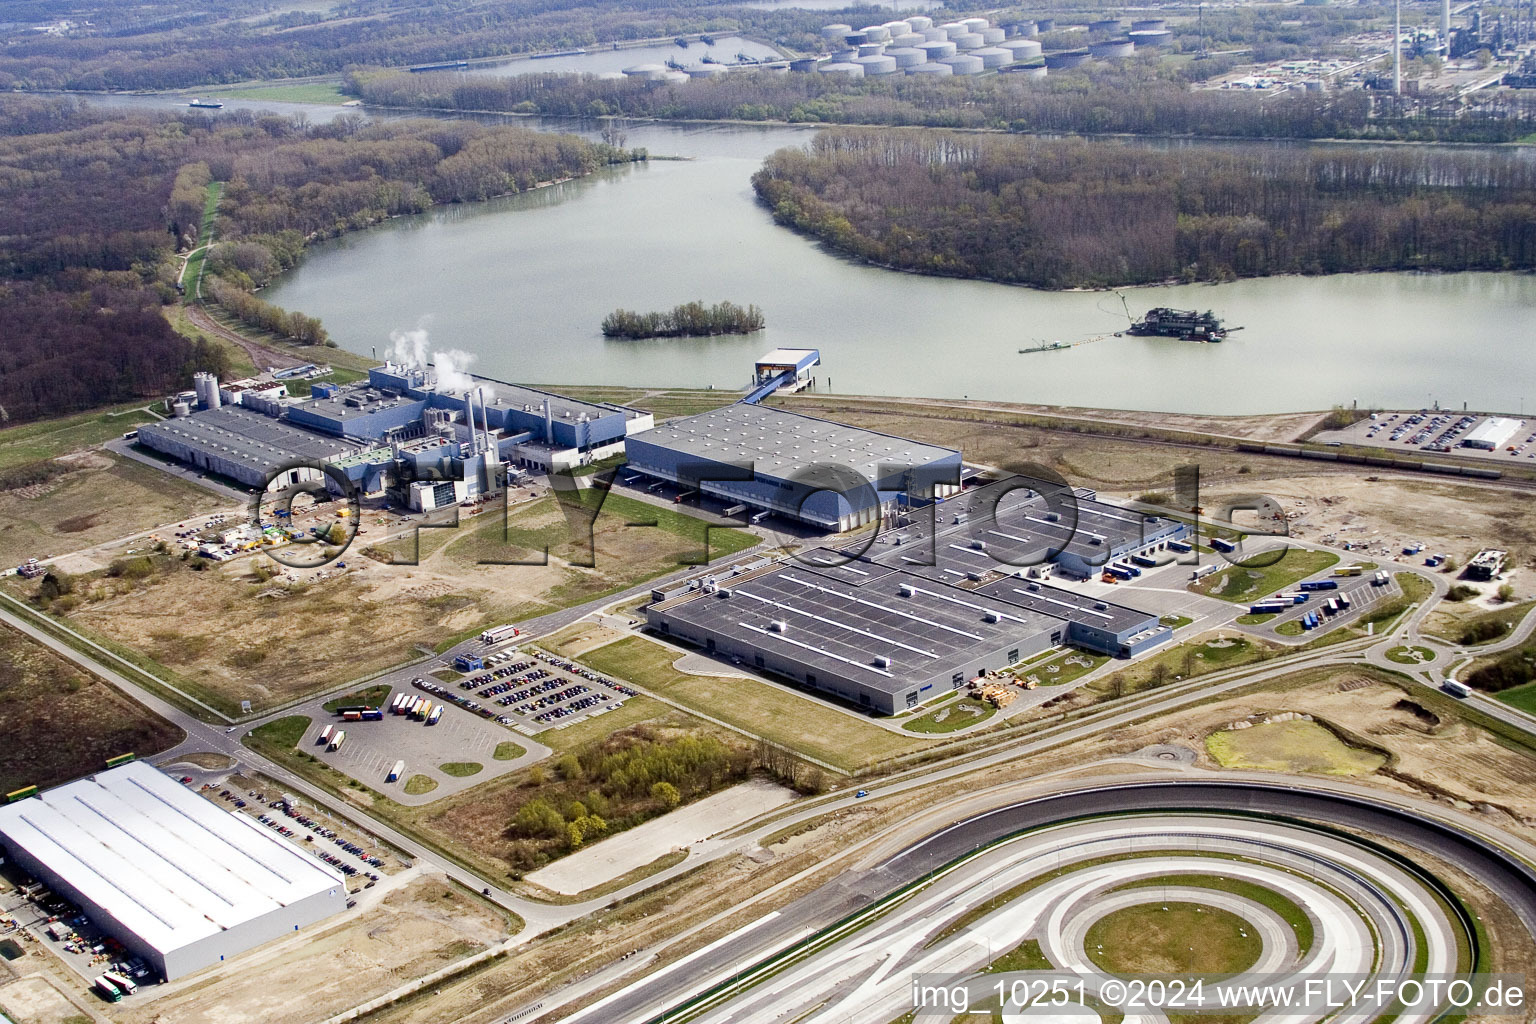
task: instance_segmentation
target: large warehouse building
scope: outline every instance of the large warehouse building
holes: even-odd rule
[[[917,524],[882,536],[874,551],[854,556],[822,547],[781,562],[758,559],[711,571],[654,593],[646,621],[659,633],[884,714],[894,714],[964,685],[971,677],[1006,668],[1058,645],[1070,645],[1117,657],[1133,657],[1170,640],[1173,632],[1153,614],[1053,585],[1044,577],[1133,555],[1154,558],[1188,533],[1185,525],[1099,503],[1089,494],[1071,494],[1079,510],[1047,511],[1045,495],[1010,478],[940,504],[934,531]]]
[[[959,451],[759,405],[738,403],[631,435],[626,443],[627,471],[698,490],[701,494],[834,532],[849,530],[891,513],[910,500],[917,503],[958,490],[962,463]]]
[[[134,762],[0,808],[0,842],[17,865],[81,908],[91,920],[153,966],[167,980],[181,977],[344,911],[347,897],[343,878],[325,864],[245,817],[219,808],[148,765]]]

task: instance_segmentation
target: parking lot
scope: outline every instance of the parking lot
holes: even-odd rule
[[[512,650],[487,656],[484,670],[473,672],[455,684],[439,684],[441,689],[461,700],[468,698],[475,705],[496,710],[499,720],[509,719],[519,731],[529,734],[570,724],[614,710],[637,692],[590,669],[539,650]]]
[[[0,942],[8,939],[24,949],[30,946],[42,948],[55,955],[81,978],[87,988],[103,971],[114,971],[138,986],[156,983],[159,979],[142,959],[128,951],[113,938],[104,934],[73,904],[38,883],[23,887],[19,875],[8,874],[5,894],[0,895]]]
[[[405,805],[421,805],[498,777],[548,755],[548,750],[515,737],[505,726],[456,704],[442,702],[442,716],[433,724],[387,711],[393,692],[384,700],[385,713],[379,721],[343,721],[340,715],[325,711],[318,703],[303,710],[313,719],[298,747],[324,763]],[[332,750],[318,740],[327,725],[346,733],[341,748]],[[513,740],[527,752],[511,761],[494,758],[498,745]],[[437,784],[428,792],[406,793],[406,781],[417,775],[426,776]],[[479,764],[481,769],[467,775],[451,775],[440,768],[445,764]],[[405,764],[395,782],[386,781],[398,760]],[[404,691],[414,696],[430,692],[420,687]],[[443,685],[421,680],[427,686]]]
[[[1314,576],[1309,580],[1329,580],[1337,584],[1337,589],[1312,591],[1308,600],[1278,613],[1272,618],[1260,624],[1239,626],[1246,631],[1280,643],[1291,644],[1303,643],[1354,621],[1363,613],[1402,594],[1392,572],[1384,570],[1385,583],[1376,583],[1377,571],[1366,571],[1357,577],[1338,577],[1325,572]],[[1288,632],[1280,632],[1278,628],[1287,623],[1299,623],[1310,615],[1316,615],[1316,625],[1296,632],[1294,625]],[[1348,607],[1333,612],[1327,611],[1330,600],[1348,600]],[[1287,588],[1286,593],[1296,593],[1297,587]]]
[[[1514,435],[1496,450],[1489,450],[1461,447],[1462,442],[1489,418],[1478,414],[1436,410],[1381,412],[1343,429],[1319,432],[1312,440],[1325,444],[1346,444],[1380,448],[1396,454],[1433,455],[1507,463],[1513,460],[1536,460],[1536,432],[1529,422],[1519,417],[1502,417],[1514,420],[1521,425]]]

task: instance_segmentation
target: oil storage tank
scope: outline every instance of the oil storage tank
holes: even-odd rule
[[[933,19],[926,16],[918,15],[905,19],[910,31],[920,33],[933,27]]]
[[[965,25],[968,31],[978,33],[983,31],[991,25],[988,19],[980,17],[961,20],[961,24]]]
[[[1167,24],[1165,19],[1143,19],[1133,21],[1131,25],[1132,31],[1163,31],[1167,29]]]
[[[819,69],[821,73],[853,78],[863,78],[864,70],[862,66],[856,63],[834,62],[822,65]]]
[[[1122,25],[1119,19],[1103,19],[1089,23],[1089,31],[1096,34],[1117,33],[1122,30]]]
[[[889,45],[895,47],[914,47],[928,40],[921,33],[909,31],[898,35],[893,35]]]
[[[815,71],[819,62],[816,58],[800,58],[790,62],[790,70],[794,72],[802,73]],[[712,67],[718,65],[707,65]]]
[[[724,76],[728,73],[726,68],[718,64],[704,64],[697,67],[688,68],[684,71],[689,78],[700,79],[710,79]],[[815,62],[813,58],[810,62],[814,67]],[[807,68],[801,70],[811,70]]]
[[[1085,48],[1057,51],[1044,54],[1045,67],[1052,70],[1061,70],[1080,67],[1087,63],[1090,58],[1090,52]]]
[[[909,74],[926,77],[945,77],[952,76],[954,71],[949,65],[941,63],[927,63],[910,68]]]
[[[970,55],[980,59],[985,69],[992,69],[999,68],[1013,61],[1012,52],[998,47],[984,47],[970,51]]]
[[[866,26],[859,30],[865,37],[865,41],[870,42],[884,42],[889,40],[891,33],[884,25],[872,25]]]
[[[1092,43],[1089,48],[1090,56],[1097,59],[1114,60],[1129,58],[1134,53],[1134,43],[1128,38],[1118,38]]]
[[[824,26],[821,30],[822,39],[828,43],[836,44],[842,41],[845,36],[853,31],[852,26],[845,24],[837,23]]]
[[[961,22],[948,22],[937,27],[945,32],[947,38],[952,39],[959,35],[964,34],[968,31],[967,27]]]
[[[980,73],[984,68],[984,64],[981,59],[971,54],[958,54],[958,55],[942,59],[939,63],[946,64],[950,67],[955,75],[972,75]]]
[[[1129,33],[1129,38],[1139,47],[1159,47],[1167,45],[1171,39],[1172,33],[1167,30],[1140,30]]]
[[[633,66],[623,69],[623,74],[628,78],[646,81],[660,81],[667,70],[664,65],[653,63],[647,63]]]
[[[928,61],[936,62],[955,55],[957,50],[953,42],[949,41],[927,43],[917,48],[925,54]]]
[[[986,45],[993,45],[1002,41],[1008,37],[1006,31],[1001,28],[988,27],[980,32]]]
[[[892,58],[895,62],[898,69],[905,70],[927,62],[927,56],[923,51],[913,47],[896,47],[887,50],[885,55]]]
[[[1030,20],[1008,22],[1004,27],[1010,38],[1035,38],[1039,33],[1037,22]]]
[[[861,57],[881,54],[885,51],[886,43],[864,43],[859,46],[857,50],[857,56]]]
[[[955,44],[957,50],[964,51],[979,49],[984,45],[984,38],[978,33],[965,32],[954,36],[951,41]]]
[[[1031,60],[1040,56],[1042,52],[1041,44],[1037,40],[1031,39],[1013,39],[1001,43],[998,48],[1011,52],[1014,62]]]
[[[862,67],[865,76],[875,76],[895,73],[898,68],[896,58],[883,54],[858,57],[854,63]]]

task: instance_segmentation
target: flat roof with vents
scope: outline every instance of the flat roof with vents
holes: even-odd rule
[[[147,764],[134,762],[0,808],[0,838],[18,861],[77,903],[100,925],[117,934],[129,948],[156,958],[167,977],[185,973],[344,909],[346,896],[343,877],[312,855],[246,816],[222,809]]]
[[[159,440],[205,453],[263,474],[278,466],[297,460],[325,460],[360,450],[362,445],[300,428],[269,416],[236,406],[223,406],[182,417],[169,419],[141,426],[138,431],[139,440],[163,451],[166,445],[152,442]]]
[[[750,462],[759,476],[787,479],[815,465],[835,465],[850,468],[869,481],[877,480],[882,463],[919,467],[941,460],[959,460],[959,451],[761,405],[736,404],[660,425],[635,436],[645,442],[689,456],[720,462]]]

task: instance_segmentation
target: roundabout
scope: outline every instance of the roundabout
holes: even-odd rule
[[[1055,978],[1068,985],[1075,1008],[1052,1006],[1073,1019],[1168,1021],[1181,1012],[1120,1001],[1129,985],[1201,980],[1210,992],[1279,981],[1298,986],[1341,978],[1393,982],[1411,975],[1452,975],[1489,970],[1475,917],[1451,887],[1399,849],[1423,851],[1475,875],[1508,904],[1529,931],[1536,922],[1536,886],[1529,866],[1482,839],[1430,818],[1370,799],[1253,783],[1157,782],[1095,788],[1016,804],[954,824],[892,856],[874,872],[893,883],[882,898],[790,943],[655,1020],[731,1022],[782,1020],[822,1024],[951,1021],[961,1012],[1001,1012],[1004,1020],[1044,1021],[1038,1001],[1027,1013],[1006,1000]],[[1288,1020],[1372,1021],[1384,1015],[1383,1005],[1322,1008],[1309,1005],[1288,1012]],[[1398,1008],[1397,1021],[1433,1020],[1439,1007]]]

